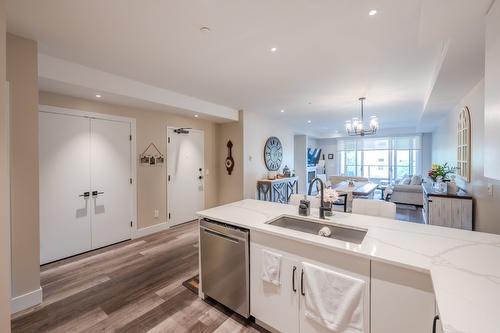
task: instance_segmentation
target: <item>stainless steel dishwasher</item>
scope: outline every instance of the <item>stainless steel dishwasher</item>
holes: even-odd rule
[[[205,219],[200,221],[200,249],[201,271],[201,288],[203,293],[236,312],[246,318],[249,318],[249,230],[218,222]]]

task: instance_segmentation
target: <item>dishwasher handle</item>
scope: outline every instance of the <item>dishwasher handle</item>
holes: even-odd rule
[[[231,242],[235,243],[239,243],[239,239],[234,238],[223,234],[203,227],[201,227],[202,230],[209,234],[213,236],[218,237]]]

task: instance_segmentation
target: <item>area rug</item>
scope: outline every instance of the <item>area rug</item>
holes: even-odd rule
[[[396,204],[397,209],[412,210],[417,210],[417,207],[415,205],[401,204]]]
[[[182,285],[194,293],[198,295],[199,283],[199,275],[197,275],[183,282]]]

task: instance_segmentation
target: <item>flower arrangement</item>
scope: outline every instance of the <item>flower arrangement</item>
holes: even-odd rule
[[[336,191],[332,189],[325,189],[324,192],[324,201],[332,203],[338,200],[338,196],[339,198],[337,191]],[[317,198],[320,198],[320,192],[317,196]]]
[[[436,163],[432,164],[432,168],[428,171],[428,176],[435,182],[437,181],[439,176],[444,181],[448,181],[450,180],[449,176],[454,173],[455,173],[456,167],[450,167],[447,162],[441,165]]]

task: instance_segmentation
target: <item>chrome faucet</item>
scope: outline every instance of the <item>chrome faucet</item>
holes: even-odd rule
[[[317,181],[319,181],[320,185],[320,199],[319,216],[321,219],[325,219],[325,211],[331,211],[332,209],[331,207],[327,207],[325,206],[324,197],[324,185],[323,181],[319,178],[314,178],[311,182],[309,186],[308,193],[308,195],[311,195],[312,191],[313,184]]]

